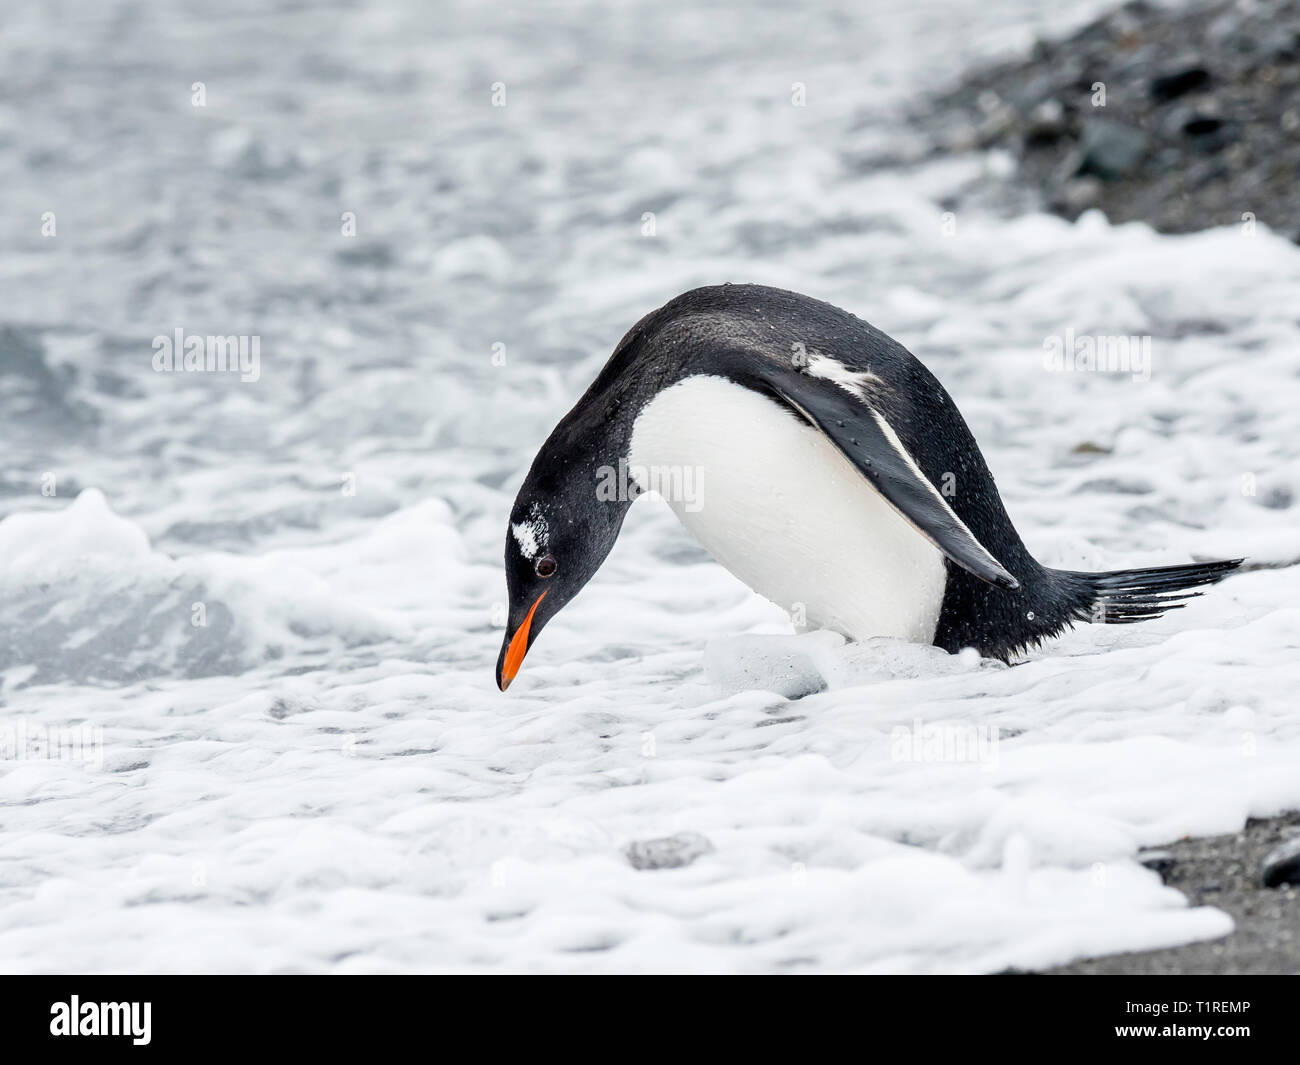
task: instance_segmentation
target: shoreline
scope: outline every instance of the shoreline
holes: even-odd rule
[[[1183,975],[1294,974],[1300,971],[1300,885],[1292,884],[1268,889],[1260,884],[1260,865],[1266,855],[1281,842],[1300,837],[1300,810],[1274,817],[1248,820],[1243,831],[1226,835],[1185,839],[1139,856],[1143,863],[1161,872],[1165,883],[1185,894],[1190,905],[1209,905],[1231,914],[1235,929],[1225,937],[1194,942],[1177,947],[1099,956],[1032,972],[1043,975]]]
[[[1141,0],[1129,0],[1059,39],[1039,39],[1026,56],[966,70],[954,84],[922,103],[913,116],[914,126],[929,140],[929,158],[999,152],[1013,162],[992,168],[958,197],[959,204],[1006,216],[1042,209],[1072,221],[1091,208],[1101,210],[1113,224],[1140,220],[1163,233],[1187,233],[1230,224],[1251,232],[1256,221],[1300,243],[1300,201],[1291,191],[1300,168],[1300,4],[1295,0],[1263,0],[1246,10],[1231,0],[1210,0],[1171,10]],[[1300,835],[1300,810],[1268,818],[1251,818],[1239,833],[1181,840],[1138,856],[1195,905],[1210,905],[1230,914],[1236,927],[1227,937],[1156,950],[1105,955],[1033,972],[1051,974],[1300,973],[1300,886],[1265,888],[1260,883],[1260,862],[1280,842]]]
[[[930,142],[930,157],[986,152],[1005,153],[1015,162],[1000,177],[982,180],[963,197],[968,204],[1011,215],[1034,207],[1074,220],[1089,209],[1100,209],[1114,225],[1139,220],[1164,233],[1190,233],[1222,225],[1265,226],[1300,243],[1300,200],[1293,195],[1294,175],[1300,171],[1300,0],[1264,0],[1245,11],[1232,0],[1209,0],[1172,11],[1140,0],[1131,0],[1061,39],[1039,39],[1026,57],[967,70],[956,83],[919,105],[912,121]]]

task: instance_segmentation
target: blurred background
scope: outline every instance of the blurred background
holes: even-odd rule
[[[9,3],[0,36],[0,594],[0,695],[14,720],[103,728],[103,773],[34,758],[2,768],[11,877],[0,889],[0,945],[13,968],[583,967],[563,951],[609,951],[613,967],[769,968],[806,955],[813,967],[998,968],[1221,933],[1220,913],[1168,910],[1160,885],[1134,879],[1110,934],[998,894],[983,876],[1020,831],[1054,877],[1187,832],[1227,831],[1290,794],[1262,764],[1235,768],[1182,819],[1135,801],[1098,828],[1086,780],[1026,768],[1063,812],[1022,821],[1033,786],[968,805],[969,779],[954,777],[944,813],[934,779],[902,781],[875,814],[850,813],[848,799],[880,786],[874,760],[895,713],[971,714],[1047,740],[1135,739],[1114,712],[1148,704],[1147,672],[1206,711],[1143,724],[1177,748],[1160,770],[1177,796],[1206,776],[1205,729],[1297,740],[1281,705],[1297,624],[1273,613],[1298,586],[1300,263],[1294,177],[1300,47],[1295,4],[1140,5],[1024,0],[885,0],[876,4],[329,2]],[[1018,527],[1043,563],[1090,569],[1250,555],[1249,595],[1138,630],[1086,630],[1037,655],[1048,680],[932,679],[929,658],[900,666],[894,694],[836,699],[810,717],[766,693],[709,690],[700,657],[710,639],[784,631],[784,617],[706,559],[663,508],[637,508],[603,575],[552,625],[506,702],[491,685],[505,599],[500,559],[510,501],[537,447],[636,319],[688,287],[726,281],[774,284],[842,305],[904,342],[950,390],[979,439]],[[702,931],[671,902],[620,903],[623,842],[680,828],[704,830],[728,863]],[[1067,334],[1149,337],[1150,377],[1046,371],[1044,343]],[[155,356],[175,334],[257,338],[256,374],[158,370]],[[936,932],[916,885],[931,878],[968,895],[995,933]],[[498,910],[469,888],[500,881],[521,912],[558,906],[490,948],[472,930]],[[785,876],[792,861],[838,872],[787,910],[761,876]],[[1078,657],[1130,653],[1119,687],[1090,701]],[[603,807],[588,797],[672,766],[682,787]],[[690,751],[646,769],[643,736],[665,722]],[[906,843],[919,865],[877,882],[872,860]],[[783,800],[739,826],[736,796],[750,787]],[[834,903],[858,873],[879,885],[878,905]],[[723,944],[732,925],[766,945],[738,963]],[[74,915],[92,897],[119,913],[113,931]],[[1160,645],[1193,621],[1213,634],[1180,646],[1172,664]],[[1118,774],[1150,772],[1150,750],[1119,752]],[[1034,924],[1078,931],[1043,950]],[[778,944],[775,927],[797,928],[805,953]],[[697,811],[700,824],[677,825],[664,808]],[[833,809],[800,806],[821,788]],[[1043,722],[1044,691],[1063,699]]]

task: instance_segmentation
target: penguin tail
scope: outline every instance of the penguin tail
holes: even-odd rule
[[[1187,600],[1203,593],[1196,589],[1215,584],[1241,565],[1243,558],[1213,562],[1091,573],[1071,571],[1056,571],[1072,592],[1071,612],[1075,620],[1101,624],[1131,624],[1159,617],[1169,610],[1182,608]]]

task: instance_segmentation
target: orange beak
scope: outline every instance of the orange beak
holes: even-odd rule
[[[539,605],[547,593],[543,592],[534,603],[520,626],[512,637],[503,662],[499,680],[500,690],[505,691],[513,680],[517,673],[527,652],[532,619]]]

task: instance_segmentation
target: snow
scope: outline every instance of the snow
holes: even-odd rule
[[[193,0],[173,5],[88,4],[70,31],[41,6],[14,13],[1,44],[0,181],[5,190],[0,406],[8,462],[0,478],[0,752],[0,967],[7,971],[731,971],[995,971],[1223,935],[1230,918],[1187,901],[1135,861],[1137,850],[1300,806],[1300,520],[1299,250],[1259,225],[1174,237],[1088,215],[1075,225],[1041,215],[1005,220],[959,211],[952,236],[940,225],[947,203],[988,164],[976,157],[921,165],[896,115],[919,90],[1035,26],[1075,23],[1097,4],[1047,16],[1027,0],[815,10],[628,3],[611,12],[504,4],[484,13],[394,2],[318,12],[236,4],[216,23]],[[725,280],[781,284],[851,309],[908,345],[944,381],[979,440],[1018,528],[1043,563],[1092,570],[1247,555],[1254,566],[1158,622],[1076,630],[1011,667],[906,644],[791,633],[786,617],[701,554],[662,503],[639,502],[602,573],[542,634],[507,696],[492,678],[505,620],[502,556],[514,493],[539,445],[637,318],[689,286]],[[181,327],[190,335],[260,335],[260,378],[151,370],[152,339]],[[1151,376],[1044,369],[1046,338],[1149,335]],[[49,758],[16,739],[89,725],[103,759]],[[808,107],[790,106],[791,83],[806,83]],[[496,80],[509,85],[507,108],[489,103]],[[45,211],[57,213],[58,236],[39,235]]]

